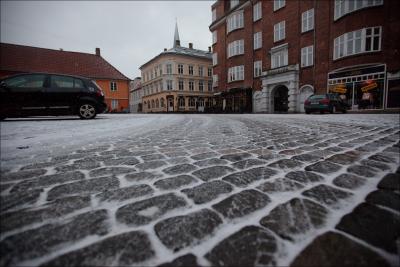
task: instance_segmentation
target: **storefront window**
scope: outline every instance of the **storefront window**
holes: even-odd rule
[[[364,82],[355,82],[354,99],[355,99],[354,103],[354,107],[356,107],[359,109],[382,109],[383,107],[384,80],[368,80]]]
[[[387,103],[387,108],[399,108],[400,106],[400,79],[390,79],[392,80],[388,80]]]

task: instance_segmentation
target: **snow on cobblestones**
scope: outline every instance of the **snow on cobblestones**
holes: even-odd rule
[[[397,240],[400,236],[400,225],[399,114],[300,115],[267,115],[255,114],[233,115],[179,115],[173,114],[137,115],[125,114],[121,115],[101,115],[96,120],[84,121],[67,118],[42,118],[7,120],[1,123],[1,172],[0,187],[1,207],[0,214],[3,227],[0,232],[0,265],[50,266],[59,265],[129,265],[154,266],[165,263],[206,266],[224,264],[287,266],[293,264],[336,265],[339,258],[348,263],[358,265],[373,262],[382,265],[399,265]],[[344,247],[337,250],[332,244]]]

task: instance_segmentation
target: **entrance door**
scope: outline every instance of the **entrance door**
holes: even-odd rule
[[[168,98],[168,112],[173,112],[174,110],[174,103],[173,98]]]
[[[303,113],[305,112],[304,107],[304,103],[306,99],[314,93],[313,90],[314,89],[310,86],[305,86],[300,89],[299,102],[299,110],[302,114]]]
[[[273,92],[273,100],[274,112],[280,113],[281,112],[287,112],[288,110],[288,89],[287,87],[282,85],[275,88]]]

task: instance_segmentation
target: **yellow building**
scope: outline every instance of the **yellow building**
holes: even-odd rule
[[[164,51],[140,67],[142,78],[142,86],[144,93],[142,100],[143,108],[143,112],[203,112],[206,107],[212,105],[213,88],[212,83],[212,57],[211,48],[207,51],[194,49],[192,43],[189,43],[189,48],[180,46],[178,30],[176,25],[175,32],[173,48]]]

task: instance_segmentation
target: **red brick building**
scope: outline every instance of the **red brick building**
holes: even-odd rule
[[[213,35],[213,85],[216,92],[217,105],[222,109],[229,112],[251,111],[272,113],[277,112],[303,112],[303,102],[311,93],[337,92],[355,109],[381,109],[400,108],[400,15],[400,1],[392,0],[335,0],[323,1],[305,0],[301,1],[291,0],[234,0],[228,1],[218,0],[212,6],[212,23],[209,28]]]
[[[0,43],[0,78],[19,73],[40,72],[56,73],[60,74],[77,75],[93,79],[103,89],[105,96],[105,100],[110,111],[120,111],[129,108],[129,85],[130,79],[125,76],[114,67],[101,56],[99,47],[95,49],[95,54],[65,51],[3,43]]]

